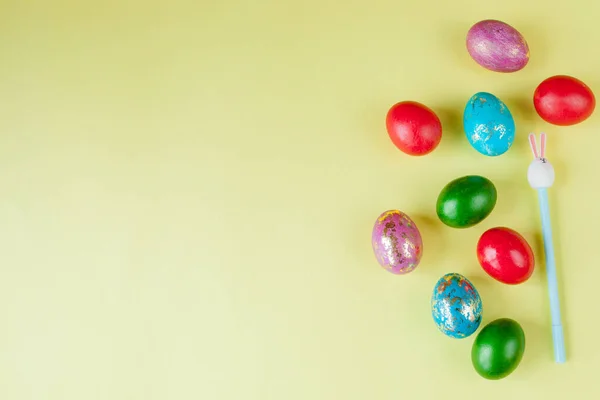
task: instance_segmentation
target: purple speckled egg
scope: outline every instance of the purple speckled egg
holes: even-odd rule
[[[468,32],[466,41],[467,49],[471,57],[480,65],[489,70],[500,72],[514,72],[520,70],[526,66],[529,60],[529,47],[523,36],[513,27],[503,22],[495,20],[483,20],[472,26]]]
[[[422,239],[419,231],[416,225],[407,215],[400,211],[396,210],[390,210],[381,214],[377,219],[373,228],[372,235],[372,247],[379,264],[388,271],[397,274],[406,274],[414,270],[419,263],[422,255],[423,247]]]

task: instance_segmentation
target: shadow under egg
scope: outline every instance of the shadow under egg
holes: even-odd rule
[[[518,153],[519,157],[530,157],[531,153],[529,145],[528,135],[536,129],[539,118],[533,104],[533,87],[531,91],[519,96],[508,96],[503,100],[505,104],[510,111],[515,123],[515,135],[513,143],[510,150],[511,154]]]
[[[523,70],[530,69],[539,69],[546,65],[548,59],[548,55],[552,54],[550,44],[547,39],[553,37],[552,27],[546,24],[535,24],[528,20],[521,21],[515,21],[515,27],[520,32],[527,43],[530,52],[528,64],[524,68]]]
[[[462,146],[469,146],[464,130],[463,123],[463,110],[462,105],[460,108],[447,105],[442,105],[438,106],[432,106],[432,110],[436,113],[442,125],[442,144],[447,144],[453,147]],[[461,104],[458,101],[453,104]]]
[[[537,201],[536,197],[535,199],[536,194],[534,190],[530,188],[528,184],[515,184],[515,179],[510,179],[503,178],[492,180],[497,192],[497,200],[493,210],[494,215],[504,215],[509,216],[515,212],[515,207],[521,207],[522,201],[526,200]],[[502,224],[511,224],[510,220]],[[522,179],[526,181],[526,176]]]
[[[515,319],[521,326],[525,335],[525,351],[522,359],[519,365],[513,374],[518,374],[524,378],[530,377],[534,376],[535,372],[541,365],[553,360],[553,346],[550,331],[550,326],[529,320],[519,320]]]
[[[411,218],[417,226],[423,242],[423,254],[420,263],[421,265],[425,259],[425,261],[431,260],[433,256],[429,254],[443,254],[445,245],[444,239],[441,231],[443,228],[442,224],[436,217],[422,213],[415,213],[410,215]]]
[[[503,100],[506,105],[509,109],[517,126],[521,122],[536,122],[538,117],[533,102],[533,87],[529,95],[515,96],[508,96]]]

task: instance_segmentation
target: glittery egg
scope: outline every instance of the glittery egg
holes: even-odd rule
[[[372,247],[379,264],[388,271],[397,274],[405,274],[414,270],[419,263],[422,255],[423,247],[422,239],[419,231],[416,225],[409,216],[398,210],[390,210],[381,214],[377,219],[374,225],[372,233]]]
[[[473,60],[486,69],[498,72],[514,72],[520,70],[526,66],[529,60],[529,47],[523,36],[513,27],[503,22],[495,20],[483,20],[472,26],[468,32],[466,40],[467,49]]]
[[[469,336],[477,330],[482,320],[482,302],[479,294],[471,282],[463,276],[457,273],[450,273],[443,276],[435,285],[431,299],[431,305],[433,320],[441,332],[450,337],[455,338],[464,338]]]
[[[472,96],[467,103],[463,115],[463,127],[468,140],[472,147],[480,153],[489,156],[498,156],[503,154],[510,149],[514,141],[515,135],[515,122],[509,109],[502,101],[492,94],[484,92],[479,92]]]

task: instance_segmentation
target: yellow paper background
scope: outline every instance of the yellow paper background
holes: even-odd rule
[[[580,126],[562,128],[546,125],[533,111],[531,96],[538,82],[556,73],[577,76],[599,91],[598,1],[407,1],[145,0],[61,1],[1,0],[0,15],[0,399],[38,399],[175,399],[230,400],[287,399],[599,399],[597,372],[600,355],[597,348],[598,280],[596,229],[600,214],[596,180],[599,122],[597,113]],[[542,257],[537,199],[524,178],[530,159],[526,133],[548,131],[548,153],[558,177],[550,193],[569,363],[553,364],[545,274],[539,265],[529,282],[517,287],[503,286],[484,275],[473,252],[479,235],[487,228],[504,224],[522,233]],[[484,300],[484,324],[502,316],[517,319],[526,331],[527,349],[520,367],[504,381],[488,382],[476,375],[469,360],[473,337],[454,341],[438,332],[431,318],[429,300],[434,282],[445,272],[462,272],[474,282]],[[468,145],[460,126],[464,104],[477,91],[490,91],[505,101],[517,120],[517,140],[510,152],[499,158],[483,158]],[[467,29],[485,17],[503,20],[520,29],[531,47],[531,61],[524,71],[505,75],[486,71],[470,59],[463,44]],[[396,207],[416,219],[426,247],[420,266],[408,276],[395,276],[378,267],[370,246],[371,227],[379,213]],[[451,230],[436,220],[434,207],[438,191],[449,181],[467,173],[489,177],[500,191],[497,207],[490,217],[472,230]],[[443,120],[444,134],[440,148],[425,158],[408,158],[391,145],[383,126],[386,110],[400,100],[416,100],[431,106]]]

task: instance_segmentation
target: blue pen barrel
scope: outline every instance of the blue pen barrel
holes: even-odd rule
[[[563,329],[562,325],[558,289],[552,232],[547,188],[539,188],[538,192],[541,214],[542,228],[548,285],[551,313],[555,361],[558,363],[564,363],[566,359]]]

